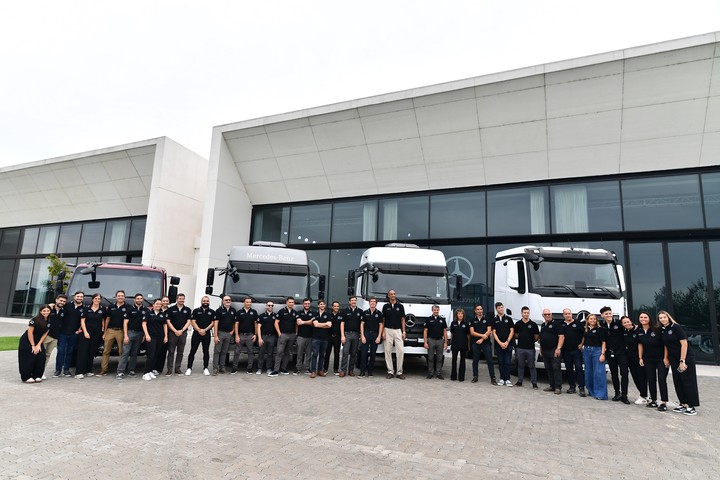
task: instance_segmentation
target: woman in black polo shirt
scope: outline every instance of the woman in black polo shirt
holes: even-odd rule
[[[688,415],[696,415],[695,407],[699,405],[699,397],[695,364],[693,352],[689,347],[684,329],[677,323],[668,312],[661,310],[658,315],[658,319],[661,326],[661,335],[671,367],[674,387],[680,403],[673,411],[677,413],[682,413]]]
[[[605,329],[601,328],[598,322],[596,315],[592,314],[587,317],[585,327],[583,353],[585,365],[585,381],[588,392],[591,396],[599,400],[608,400],[607,385],[607,380],[605,366],[605,358],[606,342]]]
[[[463,382],[465,378],[466,362],[466,356],[468,348],[469,338],[469,323],[464,320],[464,309],[457,309],[455,312],[455,318],[450,326],[451,340],[452,365],[451,370],[451,380],[456,380]],[[459,369],[458,368],[457,359],[459,353],[460,358]]]
[[[153,305],[153,307],[143,319],[142,326],[145,337],[147,355],[143,380],[152,380],[159,374],[157,370],[154,370],[157,360],[158,355],[162,355],[162,347],[168,340],[167,332],[168,332],[167,321],[167,311],[162,310],[163,303],[161,299],[156,299]]]
[[[21,380],[26,383],[37,383],[42,382],[42,376],[45,365],[45,351],[43,343],[48,334],[48,320],[51,310],[48,305],[43,305],[40,309],[39,314],[30,320],[26,331],[20,338],[18,349],[18,355],[19,371],[21,376]]]
[[[624,316],[620,319],[623,326],[623,335],[628,363],[629,370],[635,385],[638,390],[640,395],[634,404],[644,404],[648,403],[647,396],[647,380],[644,368],[640,366],[638,352],[638,348],[640,331],[640,327],[632,322],[628,316]]]
[[[638,348],[640,365],[644,367],[646,372],[650,397],[650,401],[646,406],[649,408],[656,408],[660,411],[666,411],[668,398],[667,378],[669,363],[662,340],[661,332],[648,312],[642,311],[639,315],[640,331]],[[657,389],[659,385],[661,403],[658,406],[657,399]]]
[[[87,376],[94,376],[92,369],[94,359],[96,355],[103,336],[103,324],[104,320],[107,316],[107,312],[105,308],[101,306],[102,297],[98,292],[92,296],[90,307],[85,310],[85,317],[81,319],[81,328],[82,332],[79,336],[78,343],[76,373],[76,378],[81,379]]]

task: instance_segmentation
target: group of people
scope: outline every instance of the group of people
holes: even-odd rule
[[[242,350],[247,352],[247,374],[287,375],[292,352],[297,355],[293,374],[307,373],[312,378],[328,376],[330,357],[334,353],[333,373],[339,377],[354,376],[359,362],[359,377],[374,376],[376,351],[383,343],[388,378],[405,379],[403,347],[406,336],[405,310],[392,289],[388,293],[388,301],[378,310],[376,297],[370,298],[368,310],[358,309],[356,296],[349,297],[347,308],[341,310],[339,302],[333,301],[329,310],[322,299],[314,310],[309,299],[303,299],[302,308],[296,311],[294,297],[287,297],[285,306],[276,312],[274,302],[267,302],[262,314],[252,309],[252,298],[244,298],[243,306],[236,311],[229,296],[224,296],[220,307],[211,310],[209,296],[202,297],[200,307],[190,310],[182,293],[171,307],[169,297],[157,298],[148,309],[142,294],[135,294],[132,305],[125,302],[125,291],[116,292],[115,303],[103,308],[100,294],[93,295],[89,306],[84,305],[84,292],[76,292],[71,303],[65,295],[58,295],[54,304],[42,306],[21,338],[18,351],[21,380],[29,384],[43,381],[45,365],[57,347],[54,377],[69,376],[73,357],[76,363],[75,379],[94,375],[92,365],[100,343],[104,344],[99,376],[108,374],[110,350],[116,345],[120,356],[115,378],[136,377],[137,356],[144,341],[147,355],[142,379],[153,380],[166,368],[166,376],[183,374],[181,367],[189,330],[192,326],[191,346],[184,375],[191,375],[197,350],[203,346],[203,375],[225,374],[231,346],[235,341],[231,374],[237,373]],[[551,310],[543,309],[541,325],[531,320],[528,306],[521,309],[521,320],[514,321],[497,302],[492,320],[485,317],[481,304],[474,307],[474,318],[467,320],[463,309],[456,309],[449,327],[435,304],[424,325],[423,340],[428,353],[428,379],[443,379],[444,350],[451,346],[451,380],[464,381],[466,356],[472,354],[472,383],[478,382],[478,365],[484,356],[492,385],[522,386],[528,368],[532,387],[537,390],[536,342],[550,382],[545,391],[562,394],[561,362],[565,364],[569,386],[566,392],[608,400],[606,364],[610,370],[614,395],[611,400],[629,404],[628,391],[630,375],[641,396],[634,402],[666,412],[668,399],[667,374],[670,369],[679,404],[673,411],[695,416],[699,400],[694,357],[685,333],[668,312],[659,311],[657,324],[648,311],[640,312],[637,325],[626,316],[616,320],[610,307],[602,307],[599,318],[592,313],[581,323],[566,307],[562,320],[553,318]],[[509,380],[514,349],[519,377],[514,384]],[[492,347],[498,360],[500,380],[496,379]],[[210,363],[210,343],[214,343],[212,374]],[[258,348],[257,366],[255,370],[255,344]]]

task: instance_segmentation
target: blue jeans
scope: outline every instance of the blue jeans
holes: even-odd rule
[[[599,358],[602,352],[601,347],[585,346],[583,350],[583,354],[585,365],[585,381],[589,395],[602,400],[608,400],[607,383],[607,379],[605,367],[605,362],[600,362]]]
[[[311,357],[311,363],[310,368],[311,372],[317,372],[322,369],[328,344],[328,340],[322,340],[314,338],[313,337],[311,345],[312,350]]]
[[[498,359],[501,380],[508,381],[510,380],[510,374],[512,354],[513,348],[511,344],[507,348],[503,349],[496,345],[496,352]]]
[[[563,360],[565,364],[570,387],[574,388],[577,384],[580,388],[584,388],[585,384],[583,369],[583,352],[577,348],[570,350],[562,350]]]
[[[482,344],[473,343],[473,358],[472,363],[473,377],[478,377],[478,365],[481,353],[483,354],[486,362],[490,379],[495,379],[495,373],[493,361],[492,346],[489,340],[485,340]]]
[[[68,335],[64,334],[59,334],[55,371],[62,372],[68,372],[70,368],[71,362],[73,357],[73,353],[76,347],[78,339],[76,332]]]
[[[378,336],[378,332],[365,332],[366,344],[360,344],[361,351],[360,366],[361,373],[362,372],[372,373],[374,368],[377,349],[378,347],[376,340]]]
[[[126,373],[125,371],[128,366],[130,371],[135,371],[136,368],[137,358],[144,336],[143,332],[128,330],[128,334],[129,344],[123,346],[122,353],[117,372],[120,373]]]

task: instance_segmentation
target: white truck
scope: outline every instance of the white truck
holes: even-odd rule
[[[420,248],[414,244],[391,243],[384,247],[371,247],[362,254],[359,267],[348,272],[348,294],[357,296],[359,308],[365,310],[369,308],[369,299],[374,296],[378,301],[377,307],[380,311],[387,301],[387,291],[395,290],[398,299],[404,306],[406,317],[406,338],[404,346],[405,355],[426,355],[428,351],[424,348],[423,333],[425,320],[431,316],[433,303],[440,306],[440,316],[444,318],[448,326],[452,320],[452,312],[445,255],[440,251]],[[378,352],[383,352],[383,347],[381,343]]]
[[[601,307],[608,306],[612,308],[614,316],[618,317],[627,314],[624,274],[615,254],[606,250],[598,249],[523,246],[499,252],[496,256],[494,266],[494,302],[502,302],[508,315],[519,321],[521,306],[529,306],[531,319],[542,324],[542,310],[546,308],[551,310],[554,319],[562,319],[563,308],[570,308],[575,318],[583,320],[591,313],[598,315]]]

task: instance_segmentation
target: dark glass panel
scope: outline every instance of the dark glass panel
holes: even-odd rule
[[[468,192],[466,193],[436,195],[430,196],[430,238],[438,238],[484,237],[486,233],[485,204],[485,192]]]

